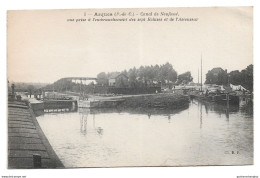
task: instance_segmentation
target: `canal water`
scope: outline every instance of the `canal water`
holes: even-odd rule
[[[228,108],[225,106],[199,102],[193,99],[188,107],[181,110],[163,110],[123,111],[106,109],[100,110],[80,109],[75,112],[49,112],[36,118],[56,153],[66,167],[104,167],[127,166],[180,166],[203,165],[242,165],[253,164],[253,112],[252,106],[231,106]]]

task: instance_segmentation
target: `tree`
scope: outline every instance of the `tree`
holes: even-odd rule
[[[142,65],[138,70],[137,75],[138,73],[138,79],[140,83],[145,83],[145,69]]]
[[[127,71],[125,70],[121,72],[123,74],[129,77],[129,85],[132,87],[140,87],[144,86],[153,85],[155,81],[158,83],[166,84],[169,86],[171,81],[171,83],[175,83],[177,79],[177,73],[173,68],[172,64],[168,62],[160,66],[158,65],[152,66],[141,66],[137,69],[136,67],[132,68]],[[103,85],[107,85],[109,77],[118,72],[116,72],[106,73],[102,72],[97,75],[97,83]]]
[[[172,65],[168,62],[166,63],[161,66],[160,67],[159,77],[158,77],[160,81],[164,84],[167,82],[168,85],[170,81],[172,82],[176,82],[177,78],[177,72],[174,70]]]
[[[156,64],[153,68],[154,76],[155,76],[155,80],[158,82],[160,82],[160,76],[159,78],[160,70],[160,66]]]
[[[247,73],[246,78],[246,84],[245,82],[246,88],[247,86],[249,90],[252,91],[253,91],[253,65],[252,64],[248,66],[247,65],[246,71],[246,75]]]
[[[213,68],[212,70],[208,71],[208,73],[206,75],[206,79],[205,83],[208,84],[226,85],[228,84],[228,77],[227,70],[223,70],[223,69],[219,67],[217,68]]]
[[[136,87],[137,83],[137,70],[134,66],[134,68],[129,70],[128,72],[129,80],[129,85],[132,87]]]
[[[193,81],[193,77],[191,75],[190,71],[183,73],[179,75],[178,74],[178,79],[177,84],[187,84],[192,81]]]
[[[164,84],[165,84],[168,77],[168,72],[170,71],[171,65],[168,63],[161,65],[160,68],[160,75],[159,73],[160,78],[159,76],[161,82]],[[168,82],[169,84],[169,79]]]
[[[240,72],[237,70],[232,71],[229,73],[227,73],[227,70],[223,70],[222,68],[214,68],[207,73],[206,76],[206,82],[204,83],[209,84],[226,85],[230,83],[230,84],[237,85],[241,85],[245,88],[251,91],[253,91],[253,66],[252,64],[246,67],[247,68]]]
[[[102,72],[98,74],[97,77],[97,84],[102,85],[108,85],[108,77],[106,73],[104,72]]]
[[[229,82],[234,85],[240,85],[241,83],[241,72],[240,74],[239,70],[234,70],[236,71],[231,71],[229,74]]]
[[[241,71],[241,85],[247,89],[251,91],[253,91],[253,66],[252,64],[248,66],[247,67],[247,68]]]
[[[168,81],[170,81],[174,83],[176,82],[177,78],[177,73],[173,68],[170,72],[169,70],[168,76],[166,77],[168,77]]]
[[[145,73],[144,71],[145,75],[145,81],[149,81],[150,86],[152,83],[153,85],[154,77],[155,79],[155,74],[153,70],[153,66],[145,66]]]
[[[225,71],[221,71],[218,75],[218,80],[216,84],[221,85],[227,85],[228,83],[228,77],[227,70],[223,70]]]
[[[36,88],[32,85],[28,85],[27,89],[29,93],[31,99],[31,96],[33,93],[35,89]]]
[[[128,72],[125,70],[121,72],[123,74],[127,76],[128,76]]]

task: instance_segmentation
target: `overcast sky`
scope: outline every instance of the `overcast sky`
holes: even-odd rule
[[[187,71],[191,71],[194,81],[197,82],[200,65],[201,53],[203,61],[203,82],[205,78],[207,71],[215,67],[221,67],[230,71],[243,69],[250,64],[253,64],[253,56],[252,7],[240,8],[182,8],[160,9],[136,9],[135,13],[146,12],[178,12],[181,17],[186,17],[199,18],[198,22],[76,22],[67,22],[67,18],[83,18],[92,17],[95,12],[113,12],[134,11],[130,9],[68,10],[24,11],[8,11],[8,78],[10,81],[23,82],[53,82],[63,77],[94,77],[101,72],[107,72],[127,70],[135,66],[162,64],[169,62],[173,65],[174,69],[180,74]],[[87,15],[84,17],[84,11]]]

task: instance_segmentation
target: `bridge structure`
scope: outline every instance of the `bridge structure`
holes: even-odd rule
[[[77,83],[78,80],[80,82],[78,83],[84,84],[85,82],[85,85],[87,81],[92,80],[97,81],[97,78],[91,77],[64,77],[66,78],[62,78],[59,80],[71,81]]]
[[[40,88],[30,93],[31,92],[27,92],[27,96],[30,96],[31,99],[31,95],[34,95],[35,98],[40,99],[42,98],[43,100],[45,97],[45,93],[48,92],[56,93],[62,91],[65,87],[67,92],[67,82],[69,81],[78,84],[80,84],[80,92],[82,89],[83,85],[87,85],[88,84],[87,81],[97,81],[97,78],[93,77],[65,77],[56,81],[52,84],[46,87]],[[61,99],[61,97],[58,98]]]
[[[67,81],[70,81],[77,84],[81,84],[79,85],[80,87],[80,93],[82,96],[82,94],[84,95],[83,85],[87,85],[90,84],[86,82],[89,81],[95,81],[96,83],[97,79],[98,78],[90,77],[64,77],[66,78],[61,78],[59,81],[67,87],[66,84]]]
[[[72,80],[97,80],[97,78],[91,77],[67,77],[59,79],[62,80],[60,79]]]
[[[97,81],[97,78],[91,77],[64,77],[66,78],[62,78],[58,80],[55,82],[53,83],[60,83],[60,85],[64,87],[65,85],[66,87],[66,82],[68,82],[68,81],[82,85],[86,85],[88,84],[87,81]]]
[[[78,90],[80,91],[78,91],[80,95],[84,95],[85,89],[86,91],[86,86],[90,84],[91,81],[94,82],[98,81],[97,80],[97,78],[93,77],[65,77],[56,81],[52,84],[44,88],[43,89],[44,92],[43,93],[47,92],[51,92],[52,91],[55,93],[62,93],[65,91],[70,93],[73,94],[73,93],[75,94],[77,93],[73,92],[71,87],[73,86],[72,83],[77,84],[75,85],[79,87]],[[94,86],[89,86],[90,88]]]

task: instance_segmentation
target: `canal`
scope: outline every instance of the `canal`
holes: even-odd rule
[[[126,111],[122,111],[107,109],[100,110],[80,109],[75,112],[59,112],[55,113],[49,112],[36,118],[53,148],[65,167],[103,167],[126,166],[179,166],[202,165],[242,165],[253,164],[253,111],[252,106],[231,106],[228,108],[225,106],[199,102],[193,99],[188,107],[181,110],[148,110],[136,112],[131,110]]]

